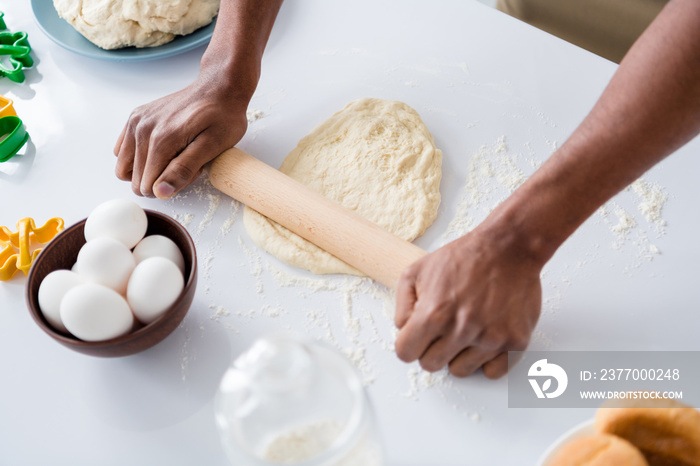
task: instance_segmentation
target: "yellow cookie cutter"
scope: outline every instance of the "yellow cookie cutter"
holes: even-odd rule
[[[0,95],[0,117],[11,116],[17,116],[16,112],[13,106],[13,101],[10,99],[3,97],[5,96]]]
[[[64,227],[64,220],[57,217],[49,220],[40,228],[36,228],[34,220],[30,218],[23,218],[17,222],[17,232],[13,232],[6,227],[0,225],[0,281],[5,281],[11,279],[19,269],[26,275],[35,259],[40,252],[41,248],[30,251],[30,244],[32,240],[41,243],[49,243]]]

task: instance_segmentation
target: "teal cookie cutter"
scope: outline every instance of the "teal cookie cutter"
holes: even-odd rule
[[[33,60],[30,55],[31,49],[26,32],[21,31],[13,33],[8,31],[3,18],[4,14],[0,11],[0,56],[4,56],[8,57],[6,63],[0,60],[0,77],[6,77],[12,81],[19,83],[23,82],[25,78],[24,68],[33,66]]]

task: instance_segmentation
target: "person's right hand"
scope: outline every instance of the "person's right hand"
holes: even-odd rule
[[[487,378],[499,378],[508,372],[508,351],[525,351],[540,314],[541,304],[541,289],[540,274],[543,264],[513,240],[508,227],[504,227],[505,233],[496,233],[482,224],[475,230],[427,255],[405,269],[398,286],[395,321],[399,331],[396,342],[396,351],[399,358],[407,363],[418,360],[424,370],[435,372],[447,366],[452,374],[459,377],[466,377],[482,367]]]
[[[133,191],[138,195],[168,199],[195,180],[205,164],[227,149],[239,142],[247,128],[246,112],[248,100],[237,96],[216,81],[216,75],[211,78],[202,75],[186,88],[137,108],[132,112],[113,149],[117,159],[115,171],[118,178],[125,181],[131,181]]]

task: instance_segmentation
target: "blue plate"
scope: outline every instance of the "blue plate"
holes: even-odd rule
[[[70,24],[58,16],[52,0],[31,0],[32,10],[39,28],[52,40],[59,45],[71,51],[84,56],[97,59],[113,61],[137,61],[157,59],[176,55],[206,44],[210,41],[215,25],[215,20],[210,24],[186,36],[179,36],[169,43],[157,47],[143,48],[128,47],[114,50],[105,50],[93,44],[76,31]]]

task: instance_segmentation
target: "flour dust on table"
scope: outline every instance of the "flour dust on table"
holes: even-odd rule
[[[467,175],[463,185],[461,196],[454,215],[442,237],[444,244],[468,233],[509,196],[540,166],[542,162],[528,156],[509,144],[504,134],[491,143],[482,145],[469,159]],[[662,251],[652,242],[664,236],[667,223],[662,215],[663,209],[669,198],[665,188],[656,183],[643,178],[639,178],[618,195],[597,210],[596,214],[593,218],[594,223],[602,221],[613,235],[613,240],[610,245],[613,250],[623,250],[628,246],[634,256],[634,261],[628,268],[638,268],[644,260],[650,260]],[[634,206],[641,216],[635,216],[633,212]],[[556,143],[552,143],[552,149],[556,150]],[[599,245],[592,245],[596,250]]]

